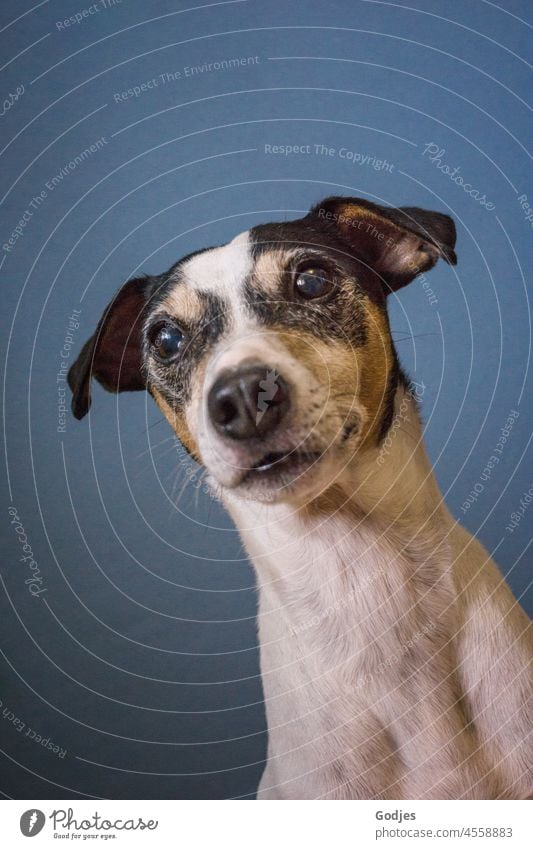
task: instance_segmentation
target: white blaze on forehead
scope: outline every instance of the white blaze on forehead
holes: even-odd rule
[[[244,304],[243,291],[244,283],[252,271],[253,262],[249,232],[245,231],[237,236],[226,245],[208,250],[188,260],[181,268],[181,273],[186,285],[198,292],[215,295],[223,301],[237,325],[244,321],[243,308]]]

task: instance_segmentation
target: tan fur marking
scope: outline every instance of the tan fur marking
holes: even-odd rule
[[[393,363],[393,355],[387,319],[382,310],[365,297],[362,302],[367,315],[367,327],[368,339],[365,345],[351,348],[344,342],[331,340],[323,341],[307,333],[292,334],[281,332],[284,345],[294,358],[305,364],[312,374],[317,375],[326,372],[325,378],[331,387],[351,388],[353,392],[353,402],[348,396],[332,404],[342,413],[348,414],[354,401],[365,408],[366,414],[361,440],[368,446],[374,445],[382,420],[390,373]]]
[[[387,318],[383,311],[369,300],[365,298],[363,302],[367,316],[367,328],[368,338],[367,343],[356,350],[355,354],[358,364],[358,373],[359,377],[358,394],[359,399],[368,412],[368,429],[365,435],[365,441],[369,446],[375,441],[375,437],[381,425],[386,397],[390,373],[393,363],[393,357],[390,334]]]
[[[259,256],[255,263],[254,272],[254,284],[264,292],[270,295],[276,300],[280,298],[281,278],[290,256],[289,252],[278,250],[269,250]]]
[[[187,426],[185,416],[182,412],[173,410],[156,389],[152,388],[151,391],[152,396],[168,421],[176,435],[197,462],[200,462],[199,452],[198,447]]]
[[[181,283],[176,283],[175,287],[170,291],[163,301],[161,307],[161,312],[170,315],[187,323],[193,323],[201,320],[203,313],[203,308],[201,300],[195,292]]]

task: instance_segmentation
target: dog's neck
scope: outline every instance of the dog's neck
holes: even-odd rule
[[[364,646],[374,642],[375,616],[379,616],[383,632],[408,641],[420,624],[417,598],[424,597],[435,582],[449,575],[449,550],[447,538],[453,520],[445,507],[424,448],[417,406],[411,394],[402,387],[397,392],[393,421],[388,437],[378,448],[355,453],[351,464],[332,488],[314,503],[299,509],[286,504],[269,505],[240,501],[227,504],[256,570],[259,592],[259,631],[264,679],[266,666],[274,667],[273,644],[284,644],[283,653],[300,657],[311,656],[323,665],[331,661],[333,653],[320,651],[325,644],[335,643],[335,661],[342,665],[348,657],[351,670],[359,672],[373,663]],[[373,658],[392,650],[383,645]],[[336,639],[339,633],[350,635],[350,639]],[[413,614],[405,618],[405,610]],[[265,681],[267,696],[270,687]]]
[[[227,504],[256,570],[259,592],[258,624],[262,675],[269,732],[269,757],[281,765],[283,753],[296,747],[300,762],[293,768],[297,774],[316,768],[316,742],[335,727],[339,751],[322,753],[325,760],[338,756],[343,762],[354,740],[354,729],[346,717],[354,716],[367,705],[367,682],[382,688],[387,678],[380,671],[392,657],[412,645],[417,635],[442,625],[442,607],[451,610],[450,548],[446,537],[453,521],[446,511],[422,443],[422,431],[414,398],[403,388],[398,390],[392,427],[380,448],[356,452],[348,470],[316,503],[297,509],[288,505],[264,505],[234,501]],[[355,791],[363,797],[373,791],[367,786]],[[306,763],[308,743],[315,754]]]

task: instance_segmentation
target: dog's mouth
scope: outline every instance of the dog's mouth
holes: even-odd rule
[[[254,484],[277,484],[281,487],[286,487],[295,482],[321,459],[320,453],[295,450],[290,451],[271,451],[266,453],[246,470],[240,481],[238,486]]]

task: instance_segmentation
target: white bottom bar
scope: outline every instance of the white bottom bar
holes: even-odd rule
[[[0,808],[0,829],[3,847],[28,846],[28,839],[35,836],[35,847],[68,845],[170,847],[189,849],[215,849],[228,846],[232,849],[338,849],[365,849],[370,846],[421,849],[428,847],[508,847],[512,849],[530,849],[533,845],[531,821],[532,809],[528,801],[419,801],[415,802],[329,801],[254,802],[250,801],[36,801],[3,801]]]

